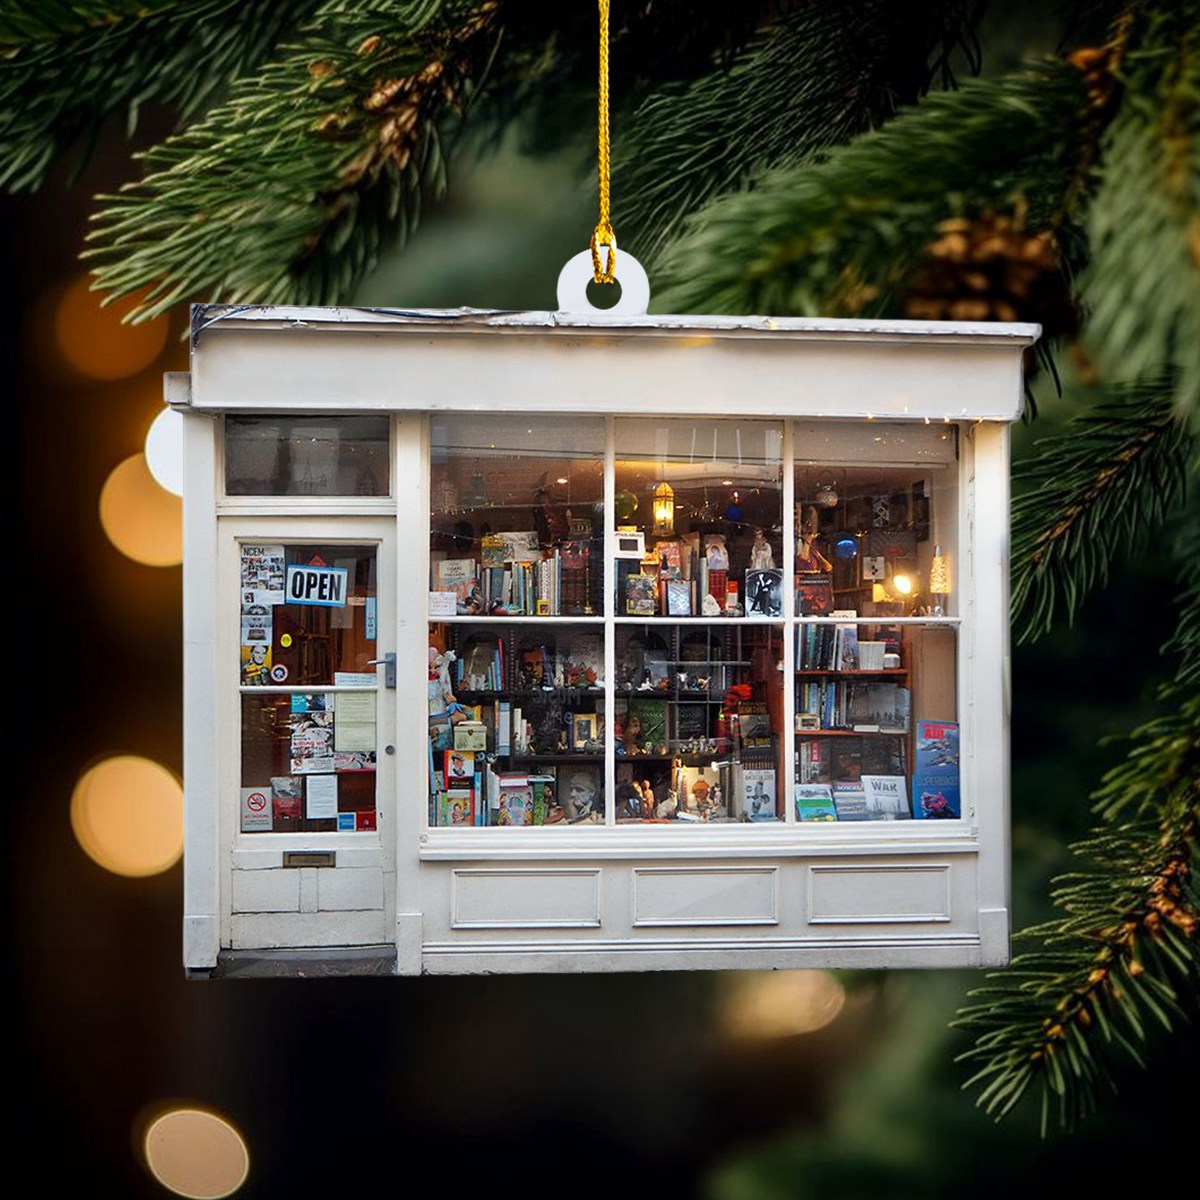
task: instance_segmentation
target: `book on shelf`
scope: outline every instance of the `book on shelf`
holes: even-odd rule
[[[449,788],[438,793],[438,824],[445,826],[470,826],[476,823],[474,787],[463,788]]]
[[[556,808],[556,777],[552,772],[548,771],[535,775],[530,775],[528,779],[532,794],[531,824],[539,826],[546,824]]]
[[[863,774],[861,778],[868,815],[871,820],[893,820],[908,819],[911,815],[909,807],[907,779],[902,775],[886,776]]]
[[[470,558],[436,560],[432,564],[433,579],[432,590],[439,591],[453,591],[458,600],[464,601],[475,586],[477,569],[475,560]]]
[[[771,821],[776,819],[775,768],[748,767],[743,763],[741,774],[742,788],[742,812],[750,821]]]
[[[639,616],[654,616],[657,610],[656,595],[657,580],[653,576],[642,573],[633,573],[626,577],[625,605],[626,615]]]
[[[839,821],[856,821],[869,819],[866,801],[866,796],[861,780],[835,780],[831,784],[834,807]]]
[[[668,578],[662,581],[665,603],[664,615],[679,616],[689,616],[693,614],[693,581],[683,578]]]
[[[915,760],[912,781],[912,814],[919,819],[953,819],[961,816],[959,744],[959,726],[954,722],[918,721],[916,731]]]
[[[817,783],[829,783],[831,779],[830,763],[828,751],[828,739],[798,736],[795,753],[797,781],[802,784]]]
[[[850,728],[866,732],[907,733],[910,723],[911,697],[909,689],[897,683],[888,681],[849,683],[846,701],[846,720]]]
[[[496,824],[503,826],[519,826],[532,825],[534,821],[534,791],[528,775],[499,775],[497,782],[498,799],[496,817]]]
[[[797,819],[801,821],[837,821],[837,813],[834,803],[832,787],[828,784],[814,783],[795,783],[794,788],[794,798]]]

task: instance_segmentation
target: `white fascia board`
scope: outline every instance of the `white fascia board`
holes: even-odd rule
[[[1040,327],[1026,324],[840,320],[801,318],[651,316],[610,318],[562,313],[200,306],[193,309],[191,407],[211,411],[271,412],[528,411],[786,416],[922,418],[1013,421],[1021,415],[1021,354],[1040,335]]]

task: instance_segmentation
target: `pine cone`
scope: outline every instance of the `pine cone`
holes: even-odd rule
[[[1028,232],[1020,218],[987,212],[974,218],[951,218],[937,226],[938,237],[927,247],[927,257],[914,274],[906,297],[905,314],[912,319],[971,321],[1028,321],[1041,323],[1047,336],[1074,332],[1077,317],[1060,269],[1054,237],[1049,231]]]

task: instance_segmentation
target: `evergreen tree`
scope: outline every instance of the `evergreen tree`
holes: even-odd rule
[[[1163,1030],[1195,1017],[1200,987],[1195,852],[1200,801],[1200,534],[1186,495],[1200,465],[1200,0],[1078,3],[1062,12],[1058,53],[1000,74],[980,75],[982,3],[867,0],[701,6],[664,0],[617,5],[613,13],[614,107],[620,118],[613,209],[660,285],[655,306],[665,311],[1038,321],[1044,328],[1029,393],[1051,389],[1065,360],[1090,381],[1088,404],[1016,464],[1012,596],[1016,639],[1031,642],[1067,626],[1116,569],[1129,569],[1130,546],[1169,545],[1178,563],[1178,627],[1166,638],[1158,716],[1128,734],[1128,757],[1095,785],[1095,834],[1077,849],[1089,866],[1058,881],[1055,917],[1021,933],[1013,967],[994,974],[960,1014],[980,1105],[1002,1117],[1033,1089],[1050,1116],[1069,1124],[1092,1107],[1123,1059],[1141,1060]],[[152,103],[173,113],[175,133],[139,151],[140,177],[98,203],[88,256],[107,294],[138,294],[141,318],[196,298],[233,303],[348,303],[383,253],[412,235],[424,203],[446,190],[446,163],[465,124],[494,133],[516,123],[538,148],[565,146],[595,123],[594,7],[504,0],[192,0],[6,2],[0,5],[0,182],[10,192],[41,189],[58,163],[83,160],[101,122],[121,118],[135,141],[139,109]]]

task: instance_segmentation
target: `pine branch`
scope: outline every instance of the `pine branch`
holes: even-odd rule
[[[1145,379],[1168,363],[1174,368],[1174,407],[1200,429],[1200,339],[1196,335],[1200,301],[1200,1],[1189,0],[1150,11],[1136,42],[1125,55],[1124,94],[1104,144],[1101,182],[1090,208],[1091,261],[1079,284],[1090,313],[1087,339],[1105,378],[1120,381]]]
[[[960,1058],[979,1067],[964,1086],[976,1089],[978,1104],[997,1120],[1009,1113],[1033,1088],[1041,1093],[1043,1131],[1055,1112],[1058,1122],[1069,1128],[1094,1108],[1100,1088],[1114,1088],[1122,1061],[1141,1062],[1151,1043],[1182,1021],[1195,1019],[1200,981],[1200,901],[1195,888],[1194,866],[1200,822],[1200,695],[1170,688],[1163,698],[1179,704],[1171,713],[1134,733],[1129,757],[1107,776],[1095,799],[1107,824],[1073,851],[1096,862],[1096,870],[1057,879],[1054,900],[1064,916],[1016,935],[1037,947],[1016,956],[1008,970],[988,975],[989,985],[969,993],[977,1002],[962,1008],[954,1024],[976,1035],[975,1045]],[[1113,817],[1132,810],[1134,821],[1114,826]]]
[[[721,197],[689,218],[682,236],[668,247],[659,264],[660,284],[656,307],[666,311],[871,316],[898,312],[905,286],[948,215],[1020,207],[1034,232],[1062,219],[1062,201],[1069,186],[1088,105],[1085,76],[1070,64],[1053,61],[995,81],[974,80],[953,93],[934,93],[881,128],[835,150],[823,162],[767,172],[754,181],[754,190]]]
[[[232,80],[255,70],[293,24],[313,11],[318,0],[299,0],[286,6],[262,0],[197,0],[138,7],[130,15],[112,20],[30,44],[0,60],[0,188],[12,192],[37,191],[55,166],[73,146],[81,147],[76,170],[83,166],[103,122],[123,112],[128,134],[133,135],[140,108],[152,100],[175,109],[181,123],[204,111]]]
[[[403,241],[418,219],[422,196],[444,188],[445,142],[455,131],[500,37],[495,0],[474,6],[430,0],[328,0],[283,56],[234,88],[229,99],[196,125],[140,156],[148,170],[143,180],[104,200],[85,256],[96,264],[97,286],[117,296],[148,289],[135,317],[152,317],[183,301],[326,304],[346,299],[388,241]]]
[[[0,8],[0,47],[10,47],[35,41],[55,38],[63,34],[74,34],[86,29],[146,15],[179,4],[182,0],[32,0],[7,0]]]
[[[926,92],[938,74],[950,85],[949,54],[958,45],[977,51],[973,39],[981,5],[965,0],[936,4],[897,4],[889,0],[839,1],[788,8],[727,71],[711,72],[688,86],[653,94],[631,117],[614,155],[615,208],[635,253],[648,260],[674,235],[681,220],[716,194],[741,189],[766,168],[792,166],[881,122]]]
[[[1143,544],[1147,536],[1184,497],[1192,440],[1171,409],[1171,387],[1138,385],[1122,390],[1116,399],[1068,422],[1059,435],[1037,441],[1034,456],[1014,466],[1013,479],[1018,491],[1012,507],[1011,615],[1018,642],[1037,639],[1059,621],[1071,622],[1086,597],[1106,580],[1110,570],[1131,545]]]

